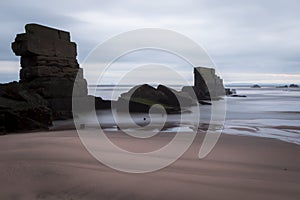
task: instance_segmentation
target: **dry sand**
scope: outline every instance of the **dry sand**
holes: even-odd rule
[[[203,134],[199,134],[192,146],[180,159],[168,167],[156,172],[144,174],[127,174],[110,169],[97,161],[85,150],[78,137],[75,130],[61,131],[37,133],[6,135],[0,137],[0,178],[1,182],[0,189],[0,199],[126,199],[130,200],[137,199],[241,199],[281,199],[300,199],[300,146],[275,140],[269,139],[240,136],[222,135],[214,150],[202,161],[197,158],[198,153]],[[119,133],[112,133],[111,138],[121,146],[129,146],[134,150],[139,151],[137,141],[131,140]],[[167,137],[154,137],[152,142],[141,145],[151,149],[156,142],[158,147]]]

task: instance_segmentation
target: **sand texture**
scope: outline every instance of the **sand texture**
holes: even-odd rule
[[[205,159],[199,160],[197,156],[203,136],[201,132],[193,144],[183,156],[170,166],[155,172],[144,174],[131,174],[119,172],[109,168],[96,160],[87,152],[81,143],[75,130],[61,131],[6,135],[0,137],[0,199],[127,199],[131,200],[138,199],[229,199],[268,199],[277,200],[300,199],[300,146],[276,140],[242,136],[232,136],[223,134],[214,149]],[[109,137],[120,146],[129,147],[134,151],[142,151],[141,146],[146,150],[159,146],[170,136],[154,137],[151,141],[140,144],[135,140],[131,140],[119,133],[114,133]]]

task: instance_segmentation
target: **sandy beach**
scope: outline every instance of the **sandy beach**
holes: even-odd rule
[[[222,134],[217,144],[213,150],[205,159],[199,160],[197,156],[204,133],[199,133],[193,144],[181,158],[171,165],[161,170],[145,174],[131,174],[115,171],[97,161],[89,154],[81,143],[76,131],[72,130],[64,131],[40,132],[34,133],[5,135],[0,137],[0,177],[1,183],[0,188],[0,199],[256,199],[300,199],[300,146],[272,139],[243,136],[234,136]],[[130,150],[140,150],[138,146],[142,146],[148,150],[168,139],[172,134],[161,137],[153,137],[149,143],[139,144],[134,140],[129,140],[121,132],[110,133],[110,138],[119,145],[125,147],[134,147]]]

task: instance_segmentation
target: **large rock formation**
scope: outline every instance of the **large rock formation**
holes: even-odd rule
[[[70,33],[36,24],[27,24],[25,27],[25,33],[17,34],[17,36],[12,44],[12,48],[15,54],[22,57],[21,58],[20,83],[27,86],[31,91],[35,92],[48,101],[50,109],[52,110],[53,119],[64,119],[72,117],[72,97],[73,87],[77,87],[75,96],[80,97],[87,97],[87,83],[83,76],[83,70],[80,68],[76,58],[77,54],[75,43],[70,41]],[[78,77],[75,82],[76,75],[78,75]]]
[[[87,96],[87,83],[83,76],[83,70],[80,68],[76,58],[76,44],[70,41],[70,33],[36,24],[27,24],[25,27],[25,33],[17,34],[15,40],[12,44],[12,49],[16,55],[21,56],[21,60],[20,81],[4,84],[0,84],[0,132],[21,132],[34,130],[47,129],[52,124],[52,120],[72,118],[72,95],[76,98],[81,98],[88,102],[95,97]],[[101,99],[98,99],[97,108],[101,103]],[[73,87],[77,92],[73,95]]]
[[[186,92],[191,94],[194,93],[199,101],[204,100],[214,100],[220,98],[220,96],[224,96],[225,94],[225,89],[223,84],[223,80],[218,76],[216,75],[215,70],[216,69],[211,68],[201,67],[197,67],[195,68],[194,69],[194,86],[187,86],[183,87],[182,91]]]
[[[127,92],[122,94],[118,100],[114,105],[121,111],[129,105],[129,112],[149,112],[151,106],[158,104],[164,107],[167,113],[179,113],[186,110],[186,108],[197,104],[196,98],[195,100],[188,94],[183,92],[179,92],[160,84],[157,88],[155,88],[147,84],[142,85],[138,85],[134,87]]]

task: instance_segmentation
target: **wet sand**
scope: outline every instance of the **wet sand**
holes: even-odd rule
[[[300,145],[293,144],[271,139],[242,136],[235,136],[222,134],[217,144],[213,150],[205,159],[199,160],[197,156],[203,136],[201,132],[193,144],[181,158],[171,165],[161,170],[145,174],[129,174],[116,171],[105,166],[93,158],[85,149],[74,130],[60,131],[5,135],[0,137],[0,199],[130,199],[229,199],[279,199],[300,199]],[[121,133],[113,133],[109,137],[120,146],[129,147],[133,150],[141,151],[140,146],[148,150],[157,147],[173,136],[153,137],[149,143],[139,144],[134,140],[130,140]]]

